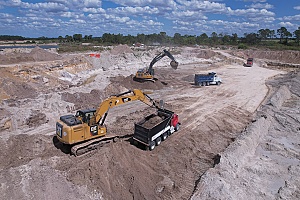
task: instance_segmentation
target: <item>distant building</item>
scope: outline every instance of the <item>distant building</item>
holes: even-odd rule
[[[152,46],[159,46],[162,45],[158,42],[154,42],[153,41]]]
[[[142,47],[146,46],[142,43],[136,43],[132,45],[135,47]]]

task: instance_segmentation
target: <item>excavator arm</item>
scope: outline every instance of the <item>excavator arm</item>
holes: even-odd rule
[[[154,58],[151,62],[147,71],[147,73],[152,74],[150,75],[154,75],[153,73],[154,69],[153,71],[153,65],[158,61],[163,58],[163,57],[168,56],[171,60],[170,64],[172,68],[177,69],[178,65],[178,63],[175,59],[171,54],[169,51],[165,50],[162,51],[164,52],[162,52]]]
[[[126,92],[116,95],[114,95],[106,99],[101,103],[96,111],[95,115],[96,117],[96,123],[102,125],[103,125],[106,117],[110,108],[117,106],[134,101],[138,100],[152,107],[159,108],[160,108],[160,104],[145,93],[138,89],[133,89],[135,90],[130,90]]]

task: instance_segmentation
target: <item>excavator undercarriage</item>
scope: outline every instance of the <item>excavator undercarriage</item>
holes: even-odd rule
[[[104,145],[114,142],[114,143],[122,140],[123,139],[127,139],[133,136],[131,135],[133,134],[128,134],[126,135],[121,135],[123,136],[117,135],[111,135],[98,138],[85,142],[78,144],[75,145],[71,147],[71,154],[77,157],[80,156],[85,155],[88,153],[92,152],[92,151],[104,146]]]

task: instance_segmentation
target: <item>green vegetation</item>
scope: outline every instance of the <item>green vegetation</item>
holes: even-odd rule
[[[26,38],[19,36],[0,35],[0,41],[11,41],[13,44],[16,40],[27,41],[27,43],[43,44],[48,43],[59,43],[59,51],[62,52],[78,51],[99,50],[103,50],[102,46],[124,44],[131,45],[135,44],[156,45],[177,46],[196,45],[217,46],[219,47],[223,45],[228,46],[234,46],[240,49],[245,49],[253,47],[258,48],[267,48],[275,50],[300,50],[300,27],[292,33],[288,31],[284,26],[276,30],[261,29],[255,33],[245,33],[243,37],[240,37],[235,33],[231,35],[221,33],[219,34],[214,32],[210,35],[203,33],[198,36],[194,35],[182,35],[179,33],[175,33],[173,37],[169,36],[164,32],[149,34],[137,34],[136,36],[128,35],[105,33],[100,37],[94,37],[91,35],[74,34],[73,36],[67,35],[65,37],[61,36],[57,38],[48,38],[44,37],[34,38]]]
[[[92,50],[95,51],[102,51],[103,49],[103,47],[101,46],[95,46],[95,44],[91,44],[83,45],[80,43],[63,43],[59,45],[59,50],[57,50],[61,53],[66,52],[84,52]]]

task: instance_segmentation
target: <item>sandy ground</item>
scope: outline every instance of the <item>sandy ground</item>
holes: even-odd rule
[[[155,64],[156,82],[140,83],[132,81],[133,74],[140,68],[146,67],[163,48],[134,49],[121,45],[110,51],[101,52],[101,58],[89,57],[89,53],[81,53],[59,55],[55,53],[37,48],[33,51],[15,52],[2,52],[0,69],[1,73],[0,82],[0,151],[0,176],[2,199],[299,199],[300,143],[299,138],[300,128],[299,117],[300,75],[298,71],[299,54],[293,52],[271,52],[263,54],[255,51],[211,50],[193,47],[171,48],[171,52],[180,64],[176,71],[170,67],[168,58],[164,58]],[[97,107],[105,97],[131,89],[152,90],[152,98],[164,100],[167,108],[179,114],[181,125],[180,130],[171,136],[153,151],[145,151],[131,144],[127,139],[106,145],[83,157],[75,157],[60,148],[55,137],[55,123],[59,116],[75,112],[77,109]],[[114,108],[109,113],[107,121],[108,133],[124,135],[133,133],[134,122],[155,111],[140,102],[135,102]],[[224,81],[220,86],[197,87],[193,85],[194,74],[215,71]],[[244,67],[247,56],[252,56],[256,59],[253,67]],[[276,63],[288,63],[285,68],[276,66]],[[276,57],[281,56],[281,60],[272,59],[272,53]],[[22,57],[21,62],[15,60],[17,56]],[[270,58],[274,64],[269,66]]]

